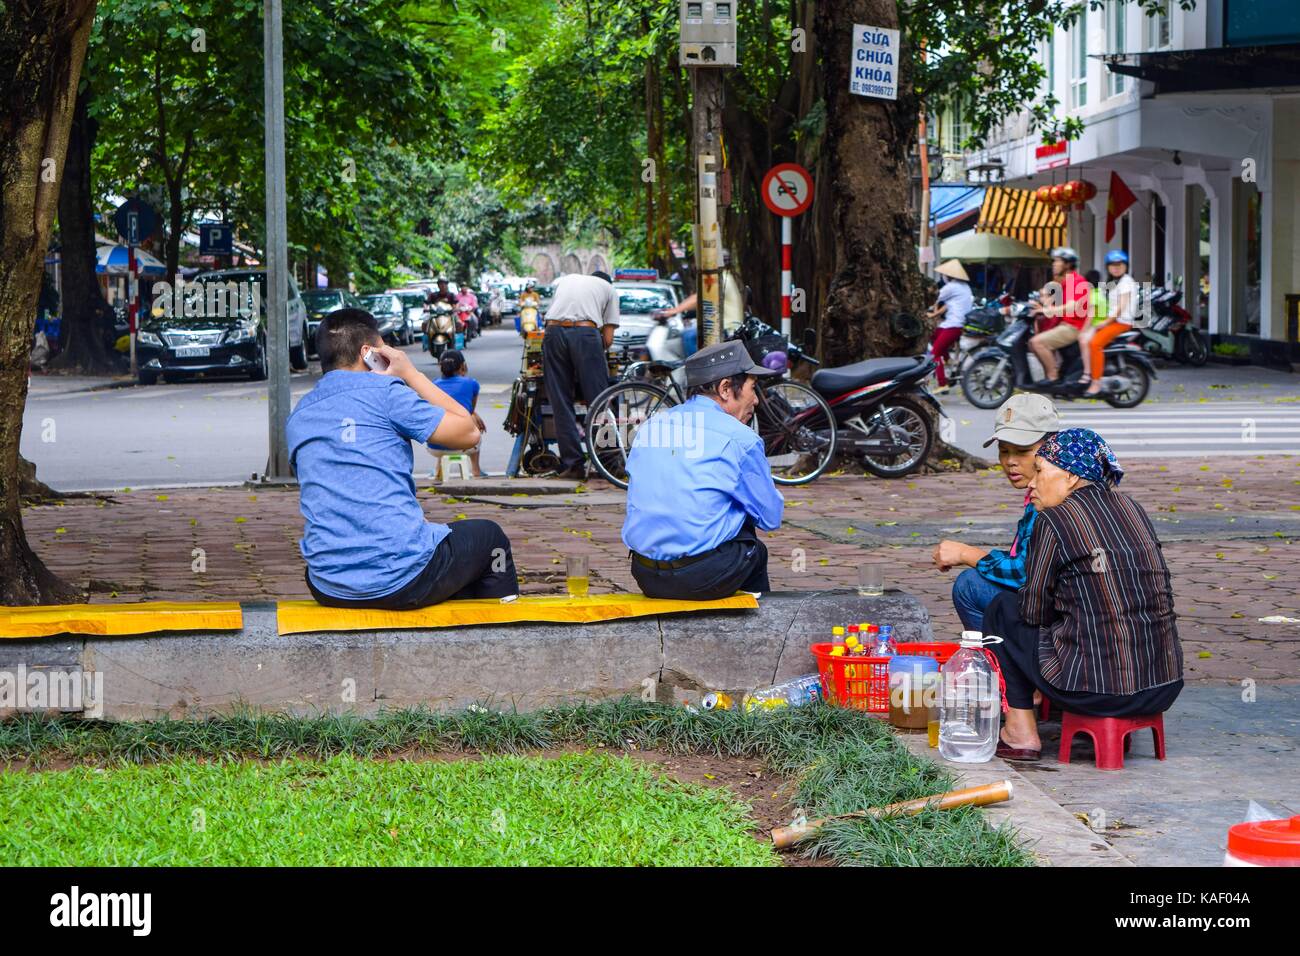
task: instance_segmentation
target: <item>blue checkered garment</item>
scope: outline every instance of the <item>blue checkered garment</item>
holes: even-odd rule
[[[995,584],[1011,589],[1019,589],[1024,585],[1026,578],[1026,553],[1037,513],[1036,509],[1026,497],[1025,509],[1017,525],[1016,533],[1009,550],[992,550],[977,562],[976,568],[982,577]]]

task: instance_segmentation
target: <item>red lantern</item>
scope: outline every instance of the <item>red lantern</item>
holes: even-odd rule
[[[1084,194],[1081,200],[1085,202],[1094,198],[1097,194],[1097,189],[1096,185],[1089,181],[1083,181]]]
[[[1071,204],[1081,204],[1084,193],[1084,183],[1076,180],[1065,183],[1066,201]]]
[[[1050,202],[1050,196],[1051,186],[1047,185],[1044,185],[1035,190],[1034,197],[1038,203],[1049,204]]]
[[[1064,204],[1065,200],[1064,195],[1064,185],[1058,184],[1051,187],[1050,192],[1050,203],[1055,205]]]

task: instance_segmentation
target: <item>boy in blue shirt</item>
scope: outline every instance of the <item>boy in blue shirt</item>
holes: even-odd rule
[[[998,409],[993,437],[984,443],[985,448],[997,441],[1000,465],[1013,488],[1025,491],[1024,508],[1008,550],[989,550],[951,540],[941,541],[934,550],[933,561],[942,572],[959,565],[967,566],[954,583],[952,591],[954,606],[965,629],[982,631],[984,612],[995,596],[1006,591],[1017,591],[1024,585],[1026,576],[1026,550],[1029,544],[1037,512],[1029,497],[1027,488],[1035,472],[1034,456],[1044,439],[1061,428],[1060,415],[1051,400],[1040,394],[1019,392]]]
[[[457,449],[473,448],[481,434],[471,414],[416,369],[404,352],[384,345],[373,316],[360,309],[344,309],[327,315],[316,334],[323,375],[313,391],[302,398],[287,422],[290,457],[300,483],[300,508],[306,523],[300,549],[307,563],[307,583],[316,601],[327,606],[408,609],[439,603],[450,598],[494,598],[519,593],[509,540],[496,522],[464,519],[452,526],[427,522],[416,494],[411,441]],[[382,371],[372,371],[366,360],[387,365]]]
[[[638,427],[627,463],[629,483],[622,539],[632,553],[631,574],[648,597],[711,601],[742,591],[769,592],[766,547],[756,536],[755,527],[772,532],[780,526],[784,500],[775,487],[761,437],[747,424],[757,403],[757,378],[781,373],[755,365],[742,343],[724,342],[701,349],[685,361],[689,399],[684,404],[659,412]]]
[[[463,355],[459,350],[449,349],[442,353],[439,363],[442,376],[434,382],[436,386],[454,399],[472,416],[481,433],[486,434],[486,427],[480,416],[476,415],[476,405],[481,386],[477,380],[468,376],[468,369]],[[473,473],[472,477],[479,478],[486,477],[480,467],[479,460],[481,441],[468,451]]]

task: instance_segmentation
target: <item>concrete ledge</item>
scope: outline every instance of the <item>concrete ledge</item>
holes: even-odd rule
[[[528,710],[561,702],[653,693],[661,700],[696,700],[709,689],[741,691],[816,669],[807,645],[829,637],[831,625],[861,621],[893,624],[899,641],[934,641],[927,610],[917,599],[894,590],[879,598],[861,598],[849,591],[774,593],[762,598],[758,610],[702,612],[580,625],[523,624],[406,631],[367,631],[278,636],[273,604],[245,604],[241,632],[191,632],[133,638],[80,637],[0,642],[0,670],[76,667],[102,675],[102,716],[113,721],[222,712],[241,706],[287,713],[352,712],[361,714],[422,704],[437,709],[461,709],[474,703]]]

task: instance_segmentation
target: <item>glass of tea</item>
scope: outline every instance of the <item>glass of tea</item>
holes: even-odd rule
[[[571,555],[566,557],[566,583],[568,594],[575,598],[586,598],[589,591],[589,558],[585,555]]]

